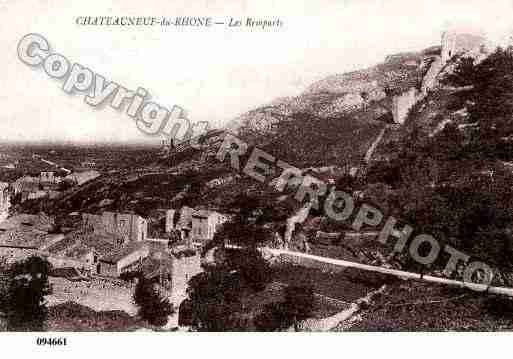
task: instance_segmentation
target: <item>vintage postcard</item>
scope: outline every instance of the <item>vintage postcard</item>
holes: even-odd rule
[[[1,0],[0,5],[0,37],[3,53],[0,64],[0,329],[4,334],[30,332],[37,347],[66,347],[73,332],[163,333],[226,332],[336,332],[344,338],[344,332],[501,332],[513,330],[513,5],[510,1],[358,1],[354,0],[286,1],[53,1]]]

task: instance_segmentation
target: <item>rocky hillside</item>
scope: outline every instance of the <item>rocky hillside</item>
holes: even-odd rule
[[[513,128],[508,120],[513,112],[511,104],[513,63],[511,52],[505,51],[472,58],[464,51],[446,60],[430,78],[431,86],[409,110],[403,124],[393,123],[392,107],[398,94],[411,86],[421,88],[432,65],[441,56],[441,47],[433,47],[420,52],[394,55],[372,68],[347,74],[331,76],[310,86],[303,94],[295,98],[282,99],[244,114],[232,122],[231,127],[244,139],[281,159],[301,168],[336,168],[331,174],[340,188],[360,192],[364,200],[376,204],[386,213],[391,213],[454,246],[502,267],[511,265],[500,256],[498,248],[513,248],[506,235],[513,227],[513,219],[509,209],[513,204],[513,194],[508,183],[513,179],[510,166]],[[153,216],[158,208],[175,208],[185,205],[198,206],[236,213],[241,204],[239,199],[249,195],[267,216],[265,220],[278,228],[297,208],[297,204],[291,204],[270,186],[259,183],[241,173],[234,173],[227,163],[220,163],[215,159],[216,143],[199,150],[191,149],[172,154],[145,168],[103,176],[53,202],[46,203],[49,212],[64,214],[74,211],[98,212],[104,210],[134,211],[145,216]],[[318,217],[312,230],[341,231],[347,229],[347,224],[330,223],[319,213],[313,213]],[[348,181],[347,174],[352,167],[361,167],[358,176]],[[407,258],[399,258],[400,266],[408,267]],[[373,253],[372,258],[387,258]],[[386,255],[388,248],[381,248]]]
[[[370,68],[343,74],[335,74],[311,85],[299,96],[278,99],[269,104],[255,109],[243,114],[229,123],[228,128],[249,142],[265,146],[267,150],[302,167],[328,165],[335,165],[341,168],[348,168],[359,165],[371,144],[382,129],[393,122],[392,109],[393,97],[411,88],[421,88],[423,78],[434,59],[441,51],[439,45],[414,53],[403,53],[387,56],[384,62]]]

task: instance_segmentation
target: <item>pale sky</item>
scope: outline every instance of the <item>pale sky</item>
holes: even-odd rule
[[[3,46],[0,70],[1,140],[106,141],[142,141],[147,139],[124,112],[118,112],[108,107],[96,109],[83,102],[83,94],[68,95],[61,88],[63,82],[49,77],[42,68],[30,68],[17,58],[17,43],[27,33],[40,33],[49,41],[52,51],[62,54],[73,63],[78,63],[132,90],[142,87],[148,90],[152,100],[169,108],[177,104],[186,109],[192,121],[209,121],[217,127],[244,112],[269,102],[277,97],[298,95],[310,84],[326,76],[369,66],[382,61],[387,54],[418,49],[439,44],[441,33],[449,24],[466,24],[484,29],[493,40],[513,30],[513,2],[508,0],[469,1],[429,0],[425,1],[397,0],[251,1],[171,1],[74,1],[66,0],[58,1],[0,0],[0,42]],[[88,16],[210,16],[219,21],[227,21],[231,18],[260,17],[271,19],[280,18],[285,27],[266,31],[229,28],[217,25],[213,28],[109,27],[75,25],[75,17]]]

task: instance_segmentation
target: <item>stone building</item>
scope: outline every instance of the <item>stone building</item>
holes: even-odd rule
[[[55,172],[47,171],[45,172],[41,172],[39,176],[29,176],[27,175],[19,178],[14,182],[11,185],[14,195],[21,194],[21,201],[23,202],[30,199],[37,199],[46,197],[55,198],[59,193],[59,186],[63,178],[55,176]]]
[[[437,77],[450,59],[456,55],[463,55],[473,57],[476,61],[480,61],[487,56],[488,48],[489,44],[486,38],[480,35],[462,32],[452,31],[447,31],[442,34],[440,55],[430,55],[425,58],[431,59],[431,64],[422,81],[420,92],[414,87],[410,87],[407,91],[393,97],[392,112],[394,123],[403,124],[407,117],[409,111],[416,103],[420,101],[434,88],[438,85]]]
[[[188,246],[178,246],[171,249],[172,260],[171,263],[171,278],[169,295],[170,301],[176,305],[179,305],[187,296],[188,283],[191,278],[203,271],[201,264],[201,260],[199,251]]]
[[[111,277],[119,277],[122,273],[134,270],[142,265],[143,260],[148,257],[150,253],[148,245],[143,242],[133,242],[126,245],[114,252],[99,259],[97,271],[100,275]]]
[[[110,235],[118,241],[120,245],[136,241],[143,241],[147,239],[148,224],[146,219],[134,214],[126,214],[110,212],[105,212],[101,215],[88,214],[86,213],[82,214],[82,219],[85,226],[91,226],[95,233]]]
[[[483,36],[475,34],[465,33],[461,33],[453,31],[447,31],[442,34],[442,46],[441,57],[443,64],[450,60],[454,56],[460,54],[469,52],[476,53],[480,52],[483,48],[487,46],[487,40]]]
[[[169,233],[173,230],[179,230],[181,233],[183,241],[184,240],[195,242],[204,243],[212,239],[215,233],[220,227],[225,222],[230,218],[226,215],[214,211],[204,210],[196,210],[192,208],[184,206],[179,211],[172,209],[166,211],[166,232]]]
[[[192,229],[191,234],[192,240],[196,242],[205,243],[213,239],[214,235],[223,223],[225,223],[229,218],[225,215],[214,211],[201,210],[195,211],[192,215]]]

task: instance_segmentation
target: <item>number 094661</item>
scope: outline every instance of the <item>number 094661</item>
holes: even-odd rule
[[[66,338],[48,338],[40,337],[36,339],[36,344],[42,346],[66,346],[67,342]]]

